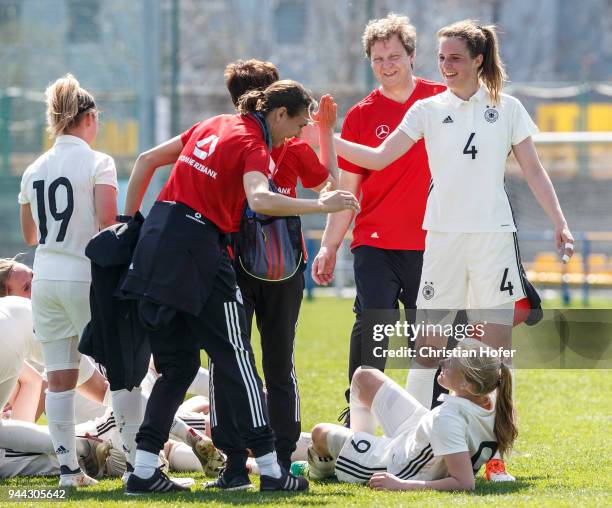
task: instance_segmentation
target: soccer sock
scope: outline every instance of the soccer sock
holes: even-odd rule
[[[134,474],[139,477],[145,479],[150,478],[154,473],[158,466],[159,460],[159,455],[153,453],[138,449],[135,454]]]
[[[410,369],[407,378],[406,391],[412,395],[417,401],[427,409],[430,409],[432,405],[434,379],[436,371],[436,369],[425,368],[414,362],[412,367]]]
[[[80,469],[77,461],[74,415],[74,405],[75,389],[62,392],[53,392],[47,391],[46,396],[45,409],[48,422],[49,431],[60,466],[65,466],[72,470]]]
[[[179,408],[175,418],[179,419],[188,426],[205,434],[206,432],[206,419],[203,413],[183,411]]]
[[[12,450],[27,453],[39,453],[54,454],[55,450],[53,442],[49,433],[48,427],[38,425],[33,423],[10,419],[0,422],[0,441],[2,448],[8,448]]]
[[[153,371],[149,370],[145,376],[141,383],[142,394],[145,398],[149,398],[153,387],[157,379],[157,375]]]
[[[352,384],[350,392],[350,413],[351,417],[350,422],[350,428],[354,431],[361,431],[373,434],[375,433],[377,423],[375,418],[368,407],[362,403],[354,388],[354,384]]]
[[[112,392],[112,403],[115,421],[120,434],[124,451],[126,454],[126,461],[131,464],[134,464],[136,451],[136,443],[135,438],[143,419],[143,406],[141,390],[138,386],[130,391],[123,389]]]
[[[300,436],[296,444],[296,450],[292,453],[291,457],[291,461],[306,461],[308,453],[308,447],[312,445],[312,438],[310,433],[305,432],[301,432]]]
[[[257,464],[259,468],[261,476],[269,476],[273,478],[281,478],[281,470],[278,461],[276,451],[271,452],[266,454],[255,458]]]
[[[192,383],[187,390],[187,393],[190,393],[207,397],[209,397],[209,371],[200,366]]]
[[[197,441],[201,439],[202,436],[198,436],[196,430],[192,428],[180,419],[175,416],[172,423],[170,430],[170,434],[174,437],[190,446],[194,446]]]

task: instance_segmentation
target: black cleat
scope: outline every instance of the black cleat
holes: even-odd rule
[[[281,478],[275,478],[268,476],[262,475],[260,481],[260,491],[304,491],[308,490],[309,484],[308,480],[303,477],[298,477],[293,475],[281,467]]]
[[[223,469],[218,478],[213,481],[202,483],[204,489],[221,489],[229,491],[247,490],[254,487],[249,478],[248,474],[236,474],[230,475],[227,469]]]
[[[338,421],[346,428],[350,428],[350,406],[346,406],[341,412],[338,417]]]
[[[125,490],[125,494],[130,495],[138,495],[154,493],[180,492],[189,491],[189,488],[174,482],[164,473],[158,467],[150,478],[144,479],[137,476],[132,472],[128,478]]]

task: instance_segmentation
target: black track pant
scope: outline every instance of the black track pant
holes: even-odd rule
[[[267,402],[271,426],[275,435],[275,445],[279,460],[286,468],[291,464],[290,457],[295,448],[301,432],[300,401],[294,362],[294,347],[296,328],[304,290],[304,277],[301,272],[288,281],[280,283],[275,283],[260,281],[238,271],[238,283],[243,295],[248,334],[251,336],[252,319],[255,314],[257,328],[261,337],[263,373],[267,392]]]
[[[150,333],[151,347],[156,368],[161,375],[156,381],[147,405],[143,422],[136,439],[139,449],[155,453],[159,452],[168,438],[173,417],[183,400],[187,389],[193,380],[200,364],[200,348],[206,349],[210,360],[210,416],[213,441],[216,447],[226,452],[231,460],[246,460],[245,446],[252,450],[256,457],[274,451],[273,434],[268,424],[268,416],[260,379],[257,373],[250,343],[248,339],[244,310],[237,288],[235,275],[228,256],[224,252],[209,298],[198,317],[182,312],[177,313],[168,325],[159,331]]]
[[[350,339],[350,350],[348,376],[349,384],[356,369],[364,364],[378,369],[382,371],[385,367],[385,357],[379,358],[370,355],[364,355],[364,345],[362,341],[362,333],[364,329],[364,312],[375,309],[383,310],[398,309],[401,301],[405,309],[415,309],[422,268],[423,256],[423,251],[399,250],[389,250],[366,246],[360,246],[353,249],[354,261],[354,270],[357,293],[353,310],[356,316]],[[386,348],[387,344],[383,341],[379,345]]]

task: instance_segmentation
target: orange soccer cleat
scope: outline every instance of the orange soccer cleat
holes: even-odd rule
[[[485,476],[486,480],[494,482],[512,482],[516,481],[515,477],[508,473],[506,470],[504,461],[500,459],[491,459],[486,463],[485,468]]]

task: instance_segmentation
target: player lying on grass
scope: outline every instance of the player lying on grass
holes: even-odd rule
[[[315,426],[312,432],[313,446],[309,451],[310,479],[322,479],[335,473],[340,481],[352,483],[367,483],[371,488],[394,490],[428,489],[439,490],[473,490],[475,486],[474,476],[482,465],[498,451],[505,457],[518,434],[512,402],[512,376],[508,367],[488,353],[489,347],[473,339],[465,339],[456,347],[455,354],[442,362],[442,370],[438,378],[439,383],[451,391],[452,395],[443,395],[444,403],[432,410],[428,410],[406,391],[380,371],[373,369],[361,368],[356,371],[351,384],[351,430],[335,424],[322,423]],[[384,430],[384,436],[378,437],[360,428],[363,421],[368,421],[371,412]]]

